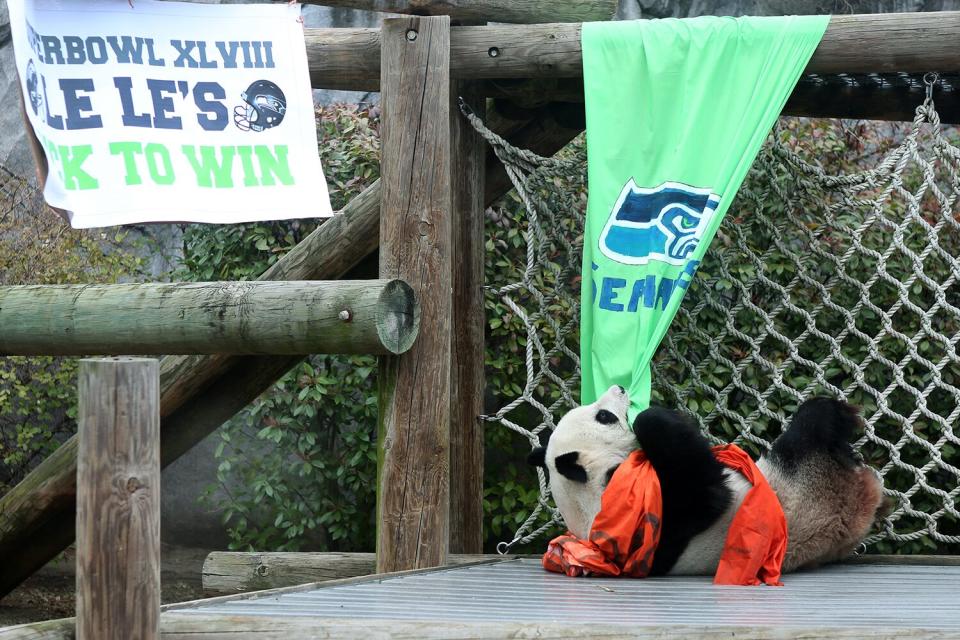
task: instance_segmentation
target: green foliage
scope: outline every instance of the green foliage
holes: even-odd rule
[[[376,432],[377,408],[372,386],[375,358],[315,356],[289,374],[249,408],[222,427],[216,454],[220,461],[217,473],[219,485],[208,492],[207,501],[224,505],[223,520],[228,526],[232,549],[292,551],[307,547],[331,550],[372,549],[375,531]]]
[[[116,230],[81,231],[72,229],[52,211],[43,206],[39,197],[28,185],[20,183],[15,190],[0,190],[0,285],[42,284],[106,283],[139,278],[142,274],[143,261],[127,234]],[[0,357],[0,495],[18,482],[36,465],[76,432],[76,358],[42,357]]]
[[[376,430],[375,357],[313,356],[288,374],[239,415],[224,425],[219,432],[217,484],[208,490],[204,501],[222,510],[232,549],[283,550],[360,550],[373,548],[376,474]],[[184,280],[247,279],[257,276],[320,224],[312,219],[222,226],[192,225],[184,230],[184,261],[179,278]],[[378,110],[340,105],[317,110],[320,152],[334,208],[340,208],[379,177]]]

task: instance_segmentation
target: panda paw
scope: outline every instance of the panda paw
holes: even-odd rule
[[[682,469],[692,464],[700,464],[712,467],[717,464],[711,451],[709,442],[694,423],[676,411],[660,407],[651,407],[638,415],[633,424],[634,433],[645,454],[659,473]]]

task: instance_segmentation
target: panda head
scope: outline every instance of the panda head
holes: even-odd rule
[[[601,507],[601,496],[615,470],[638,446],[636,438],[627,421],[629,397],[623,387],[613,386],[594,403],[574,408],[563,417],[551,435],[547,446],[534,449],[527,458],[530,463],[548,470],[551,493],[569,531],[579,538],[587,538],[594,519]]]

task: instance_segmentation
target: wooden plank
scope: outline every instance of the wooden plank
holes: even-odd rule
[[[211,595],[232,594],[368,575],[375,573],[375,553],[315,552],[211,552],[204,561],[202,579],[204,592]],[[901,565],[928,566],[960,566],[960,556],[908,555],[862,555],[849,558],[843,563],[876,566]],[[537,560],[541,555],[506,556],[451,553],[448,557],[448,566],[481,561],[501,560],[518,557]]]
[[[300,357],[278,356],[242,357],[214,356],[166,356],[161,362],[161,462],[165,467],[245,406],[300,361]],[[76,469],[76,440],[72,437],[27,476],[23,481],[0,498],[0,558],[5,559],[0,578],[0,597],[8,592],[74,541]],[[379,238],[380,181],[376,182],[355,198],[335,217],[329,219],[263,274],[260,279],[329,279],[345,276],[376,254]],[[532,113],[529,121],[513,121],[490,114],[494,130],[518,145],[550,156],[580,132],[559,124],[549,106]],[[486,204],[492,203],[510,188],[505,172],[493,153],[487,150]]]
[[[617,0],[305,0],[304,4],[309,4],[402,14],[425,15],[447,15],[453,20],[480,21],[493,21],[506,23],[582,22],[611,20],[617,8]]]
[[[556,640],[574,638],[600,638],[610,640],[644,639],[763,640],[795,638],[813,639],[822,638],[855,639],[884,638],[907,638],[923,640],[944,640],[957,638],[955,632],[924,629],[897,629],[894,635],[885,629],[830,627],[779,627],[775,625],[736,626],[732,625],[700,626],[696,625],[633,627],[615,624],[580,624],[540,622],[426,622],[367,620],[337,620],[328,618],[194,614],[171,612],[163,615],[163,640],[235,640],[239,637],[254,637],[260,640],[312,640],[321,639],[390,638],[394,640],[501,640],[505,638],[536,638],[540,640]]]
[[[204,592],[210,595],[233,594],[370,575],[376,572],[376,553],[310,552],[211,552],[204,561],[202,579]],[[493,555],[449,554],[447,566],[475,563],[479,561],[503,560],[505,556]]]
[[[380,277],[406,279],[421,300],[421,339],[404,355],[380,358],[377,568],[383,572],[444,565],[447,559],[449,520],[450,373],[451,325],[451,164],[450,127],[449,20],[448,16],[385,19],[383,29],[382,118],[380,254]]]
[[[960,71],[960,11],[939,12],[877,14],[834,16],[804,73],[839,73]],[[463,26],[451,28],[451,74],[458,79],[582,77],[582,54],[580,44],[581,24],[541,24],[534,25]],[[315,88],[377,90],[379,86],[380,40],[377,29],[305,29],[305,35],[312,83]]]
[[[84,355],[120,353],[159,354],[270,354],[348,353],[369,354],[403,353],[414,342],[420,312],[412,289],[401,280],[354,280],[350,281],[217,282],[90,285],[41,285],[0,287],[0,355]]]
[[[74,618],[65,618],[53,620],[23,624],[4,628],[0,628],[0,640],[74,640],[76,636],[76,622]]]
[[[160,467],[159,366],[155,359],[81,359],[79,373],[77,500],[77,640],[153,640],[159,636],[160,590]]]
[[[196,609],[222,603],[236,603],[249,600],[257,600],[263,598],[274,598],[280,595],[307,592],[320,589],[326,589],[343,586],[382,582],[384,579],[434,573],[448,570],[452,568],[450,564],[440,566],[387,573],[376,573],[351,577],[331,579],[323,581],[271,589],[199,599],[185,602],[166,604],[161,607],[161,611],[170,611],[182,609]],[[495,564],[514,557],[495,555],[490,559],[486,556],[472,556],[457,565],[467,567]]]
[[[482,110],[477,114],[483,117],[485,100],[473,94],[471,83],[454,82],[451,98],[452,214],[452,279],[453,283],[450,406],[450,511],[457,516],[451,518],[449,548],[450,553],[474,554],[482,552],[484,448],[484,425],[479,416],[483,414],[485,352],[484,347],[485,320],[483,291],[485,259],[484,203],[485,142],[460,112],[457,102],[461,95]]]
[[[716,640],[734,638],[739,640],[804,639],[811,640],[821,638],[855,639],[908,638],[916,640],[951,640],[957,638],[955,632],[924,629],[898,629],[894,632],[881,628],[799,627],[714,625],[709,628],[701,626],[655,626],[626,628],[622,625],[608,624],[572,625],[568,623],[529,622],[517,623],[506,622],[450,623],[367,620],[336,620],[305,617],[257,616],[226,616],[169,611],[161,615],[161,639],[166,640],[236,640],[240,638],[255,638],[259,640],[303,640],[371,638],[391,638],[397,640],[463,639],[478,640],[499,640],[503,638],[537,638],[543,640],[577,638],[601,638],[609,640],[646,639],[687,639]],[[0,640],[73,640],[74,636],[59,620],[0,629]]]
[[[612,637],[644,637],[636,635],[641,631],[653,637],[768,637],[772,638],[863,637],[892,637],[890,629],[882,628],[843,629],[811,626],[807,630],[772,626],[766,627],[712,627],[708,630],[702,627],[666,626],[632,628]],[[272,598],[287,593],[300,593],[320,588],[329,588],[344,585],[357,585],[381,581],[386,575],[379,574],[352,578],[332,579],[322,582],[167,605],[162,606],[161,634],[177,629],[178,634],[185,631],[181,626],[169,626],[168,622],[182,611],[216,603],[237,602],[250,599]],[[69,618],[0,629],[0,640],[72,640],[74,620]],[[960,556],[895,556],[867,555],[859,557],[863,564],[883,565],[888,563],[901,564],[897,559],[917,559],[918,563],[908,562],[904,564],[939,565],[947,566],[960,564]],[[310,619],[308,627],[315,635],[305,637],[357,637],[357,626],[340,627],[340,622]],[[301,555],[309,563],[312,556],[326,556],[329,563],[322,571],[337,572],[337,562],[356,565],[356,558],[365,554],[291,554],[277,554],[291,556],[291,565]],[[403,629],[394,626],[396,622],[363,621],[363,637],[375,637],[382,625],[383,637],[402,637]],[[269,627],[261,628],[253,621],[249,624],[234,619],[231,632],[242,638],[245,631],[252,637],[268,637]],[[895,637],[938,638],[953,638],[955,633],[897,628]],[[488,556],[451,556],[451,562],[462,560],[471,564],[491,564],[521,557],[535,559],[540,556],[496,556],[494,561],[480,559]],[[524,631],[520,626],[509,626],[497,631],[502,638]],[[424,574],[444,568],[404,572],[390,576]],[[567,638],[581,631],[565,624]],[[590,637],[595,625],[583,628],[583,637]],[[223,554],[253,558],[260,554]],[[476,634],[485,629],[472,627],[470,632]],[[373,566],[372,554],[367,554],[369,566]],[[205,632],[214,630],[216,626],[204,626]],[[435,627],[446,629],[445,625],[431,624]],[[417,630],[420,623],[414,623],[412,628]],[[252,571],[256,566],[249,563],[248,568]],[[396,629],[399,636],[390,635]],[[281,626],[272,629],[282,630]]]

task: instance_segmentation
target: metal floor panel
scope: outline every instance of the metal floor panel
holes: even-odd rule
[[[918,628],[960,632],[960,566],[870,565],[839,565],[783,576],[784,587],[714,587],[710,577],[680,577],[640,579],[573,578],[546,572],[536,560],[516,559],[496,563],[452,568],[434,572],[392,577],[245,600],[241,599],[178,610],[178,614],[262,615],[362,620],[400,620],[430,622],[530,622],[664,626],[673,625],[868,628]]]

